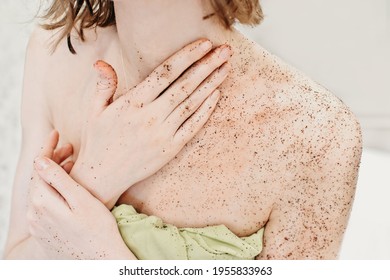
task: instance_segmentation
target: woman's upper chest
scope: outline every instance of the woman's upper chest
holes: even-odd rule
[[[183,149],[175,158],[154,175],[131,187],[121,198],[119,203],[131,204],[140,212],[161,217],[165,221],[181,227],[200,227],[216,224],[224,224],[240,235],[248,235],[256,231],[265,224],[268,219],[275,196],[275,186],[279,183],[276,179],[282,169],[273,156],[274,144],[267,134],[265,126],[262,130],[257,125],[259,116],[254,111],[250,104],[252,102],[249,97],[245,98],[238,97],[224,85],[223,90],[223,95],[216,110],[206,125]]]
[[[207,124],[183,149],[175,158],[154,175],[132,187],[121,197],[120,202],[132,204],[138,211],[158,216],[167,222],[184,227],[199,227],[211,224],[226,224],[238,234],[247,235],[256,231],[267,221],[275,194],[274,190],[281,164],[274,160],[275,135],[271,128],[263,121],[273,113],[266,108],[272,107],[267,100],[259,100],[257,95],[247,91],[260,92],[259,88],[242,88],[232,87],[233,81],[224,84],[222,97],[217,108]],[[51,88],[54,93],[50,97],[49,102],[54,127],[60,131],[62,144],[69,142],[73,145],[76,159],[80,146],[81,130],[88,117],[88,108],[93,97],[90,87],[91,83],[92,59],[80,62],[77,68]]]
[[[190,143],[169,163],[154,175],[129,189],[122,197],[120,202],[132,204],[138,211],[159,216],[166,221],[179,226],[204,226],[208,224],[227,224],[231,227],[237,226],[237,232],[244,235],[257,231],[259,223],[264,223],[268,218],[272,197],[270,186],[264,179],[270,174],[259,168],[259,161],[267,162],[267,156],[262,154],[265,149],[263,145],[258,145],[262,138],[253,126],[254,119],[248,113],[250,108],[243,109],[241,104],[226,92],[214,114],[206,125]],[[81,129],[87,117],[90,100],[83,95],[82,78],[78,83],[74,82],[51,102],[52,114],[55,128],[59,130],[63,143],[70,142],[74,147],[76,157],[80,147]]]

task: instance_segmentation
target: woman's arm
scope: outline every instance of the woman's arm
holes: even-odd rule
[[[25,240],[29,237],[27,226],[26,214],[28,202],[28,188],[33,168],[32,162],[39,152],[48,135],[53,128],[50,122],[50,117],[45,97],[42,93],[42,85],[45,80],[45,74],[41,66],[46,56],[44,53],[46,48],[44,44],[47,38],[40,31],[36,30],[32,35],[29,42],[26,55],[21,114],[22,132],[22,146],[14,181],[11,209],[10,225],[9,227],[8,238],[5,249],[5,256],[11,258],[15,257],[29,259],[40,258],[42,252],[36,249],[36,244],[32,243],[20,244]]]
[[[299,150],[297,145],[293,160],[299,168],[291,184],[281,187],[277,193],[272,211],[264,233],[264,247],[258,259],[334,259],[338,257],[344,233],[347,226],[353,202],[357,180],[362,148],[360,125],[347,108],[337,108],[325,119],[317,119],[311,123],[302,119],[302,123],[311,132],[318,133],[315,137],[303,135],[300,143],[310,143],[310,147],[304,146],[305,150]],[[320,123],[328,123],[321,127]]]

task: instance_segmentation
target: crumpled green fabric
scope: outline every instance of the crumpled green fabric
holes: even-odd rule
[[[172,225],[166,224],[159,218],[155,216],[149,216],[137,213],[135,209],[130,205],[123,204],[112,209],[112,213],[116,219],[122,237],[128,247],[137,258],[143,260],[171,260],[175,259],[182,260],[244,260],[253,259],[262,251],[264,227],[250,236],[241,238],[237,236],[224,225],[210,226],[202,228],[178,228]]]

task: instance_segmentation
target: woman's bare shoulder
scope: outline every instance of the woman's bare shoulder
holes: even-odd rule
[[[362,143],[361,131],[359,121],[349,107],[334,94],[325,87],[312,79],[301,71],[290,65],[258,44],[245,38],[240,38],[237,52],[237,66],[235,72],[239,86],[236,94],[239,100],[244,100],[246,105],[242,107],[246,115],[250,114],[251,120],[251,127],[261,132],[260,142],[253,145],[270,145],[284,155],[292,155],[298,162],[314,164],[313,157],[317,160],[317,166],[323,165],[332,169],[332,162],[340,161],[340,163],[355,167],[359,165]],[[296,165],[296,172],[302,172],[304,165]],[[244,93],[245,98],[239,98]]]
[[[72,31],[70,38],[71,44],[76,53],[71,52],[69,47],[67,38],[61,38],[62,31],[61,28],[53,30],[46,30],[42,27],[37,25],[31,34],[27,50],[28,53],[33,53],[36,59],[40,61],[41,67],[46,68],[51,72],[58,70],[68,70],[79,66],[91,61],[100,55],[103,55],[109,43],[113,41],[113,37],[117,33],[111,28],[105,28],[88,29],[84,31],[85,41],[81,40],[76,32]]]
[[[47,43],[52,40],[55,39],[55,33],[51,30],[45,30],[44,28],[37,24],[32,31],[30,37],[29,36],[29,41],[27,49],[29,51],[39,52],[42,54],[47,53],[45,54],[49,55],[48,45]]]
[[[36,26],[33,30],[29,38],[29,39],[26,51],[26,67],[28,71],[32,67],[39,67],[40,71],[35,74],[45,73],[45,64],[49,61],[50,55],[49,43],[52,38],[53,32],[45,30],[39,26]]]
[[[37,76],[38,75],[42,78],[35,82],[42,87],[50,86],[53,83],[58,83],[59,78],[55,79],[53,78],[60,73],[60,69],[71,65],[71,55],[65,51],[65,45],[62,39],[56,46],[56,43],[59,39],[59,34],[60,32],[52,30],[46,30],[37,24],[30,36],[26,52],[26,70],[30,72],[33,70]]]
[[[322,147],[331,141],[347,142],[353,147],[361,147],[361,130],[359,122],[357,118],[350,108],[336,95],[325,87],[297,69],[282,62],[277,63],[284,63],[285,75],[291,77],[289,82],[285,84],[285,89],[283,95],[275,96],[282,108],[285,104],[290,107],[295,114],[289,116],[288,121],[300,122],[306,125],[298,131],[302,138],[311,140],[311,143],[323,143],[318,147]]]
[[[329,90],[298,70],[266,51],[262,51],[253,62],[258,72],[257,88],[252,92],[258,101],[258,114],[264,118],[258,124],[259,128],[268,124],[269,130],[266,134],[272,136],[273,156],[281,160],[277,162],[279,170],[287,170],[280,179],[279,192],[265,232],[267,242],[260,258],[294,258],[298,259],[309,258],[336,258],[347,223],[355,191],[362,148],[362,137],[359,121],[349,107]],[[284,242],[280,247],[280,240],[287,240],[292,236],[298,236],[292,242]],[[290,181],[285,177],[288,172]],[[265,93],[268,98],[261,98]]]
[[[57,63],[56,58],[66,55],[65,48],[65,44],[64,39],[60,40],[60,30],[47,30],[40,26],[41,25],[36,25],[32,32],[30,36],[29,41],[27,48],[27,54],[33,56],[39,63],[42,68],[53,65]]]
[[[51,30],[46,30],[38,25],[31,34],[27,50],[26,68],[29,72],[33,71],[42,78],[36,80],[36,85],[42,94],[48,96],[51,100],[55,100],[59,97],[68,92],[75,90],[76,86],[84,83],[86,78],[93,73],[93,65],[97,59],[101,59],[104,54],[98,53],[104,49],[102,40],[107,40],[107,32],[102,32],[91,29],[85,31],[86,40],[82,42],[75,34],[71,33],[71,43],[76,52],[75,54],[69,50],[68,43],[66,38],[60,38],[61,34],[61,29]]]
[[[256,85],[251,95],[255,96],[254,100],[259,100],[258,108],[264,107],[263,101],[266,94],[267,98],[266,106],[271,107],[280,122],[291,124],[288,130],[293,133],[306,139],[310,139],[311,137],[318,138],[321,133],[323,137],[328,138],[352,137],[357,145],[361,142],[361,134],[359,121],[349,107],[338,97],[324,86],[317,82],[301,71],[290,65],[281,59],[262,48],[258,46],[252,56],[252,67],[255,69]]]
[[[51,79],[50,62],[51,55],[47,43],[51,37],[51,32],[44,30],[38,26],[37,26],[30,35],[26,51],[24,75],[23,88],[23,104],[27,105],[23,107],[22,116],[27,115],[26,122],[29,122],[31,117],[25,113],[31,111],[32,107],[28,105],[34,100],[34,104],[42,111],[45,107],[46,97],[45,91],[43,90],[46,84],[50,83]]]

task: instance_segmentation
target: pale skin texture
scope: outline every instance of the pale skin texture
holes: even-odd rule
[[[117,74],[111,66],[100,60],[93,65],[97,72],[87,83],[93,83],[90,90],[88,85],[84,90],[83,97],[89,99],[89,106],[85,107],[86,118],[82,126],[82,145],[76,165],[70,158],[73,150],[69,144],[57,149],[59,134],[54,130],[41,150],[40,157],[34,160],[35,170],[32,175],[26,199],[27,210],[28,232],[24,232],[24,239],[8,252],[7,257],[76,259],[85,258],[90,259],[135,258],[123,243],[114,219],[108,210],[112,208],[120,195],[130,186],[146,178],[157,171],[174,157],[182,148],[204,125],[215,108],[221,93],[216,89],[228,75],[230,67],[227,62],[231,55],[230,47],[223,45],[212,50],[211,42],[202,38],[190,44],[171,56],[159,66],[142,82],[119,97],[114,96],[117,89]],[[82,179],[92,179],[94,186],[82,184],[84,188],[66,173],[71,171],[83,175]],[[127,165],[116,166],[118,162],[127,162]],[[10,240],[17,240],[14,235],[10,234]],[[99,217],[99,224],[95,219],[92,215]],[[81,236],[73,233],[82,232]]]
[[[116,221],[109,210],[89,192],[72,179],[68,174],[72,167],[72,162],[68,160],[72,153],[69,145],[56,149],[59,138],[58,132],[53,130],[39,155],[34,161],[34,171],[29,190],[29,205],[27,215],[31,243],[42,253],[39,258],[50,259],[74,259],[137,259],[127,248],[118,232]],[[97,224],[95,219],[91,219],[91,212],[105,222]],[[83,232],[81,236],[76,233]]]
[[[78,56],[71,55],[63,43],[51,57],[45,47],[50,34],[38,30],[32,37],[27,58],[23,112],[24,144],[15,184],[8,251],[12,249],[28,235],[26,216],[27,188],[32,170],[31,164],[52,128],[59,130],[62,143],[72,143],[76,160],[80,149],[82,124],[85,119],[84,109],[88,102],[80,93],[92,64],[99,58],[109,61],[118,72],[119,83],[118,97],[123,93],[125,85],[119,53],[121,42],[132,42],[122,46],[126,61],[127,76],[129,87],[135,86],[160,63],[174,52],[195,39],[208,38],[216,45],[227,43],[232,47],[234,55],[230,61],[232,72],[220,88],[222,96],[215,111],[205,126],[183,149],[175,158],[155,174],[129,188],[119,199],[119,203],[131,204],[140,212],[161,217],[165,222],[181,227],[203,227],[209,225],[224,224],[238,236],[247,236],[265,226],[264,247],[258,259],[332,259],[337,257],[352,205],[361,154],[361,131],[356,118],[342,102],[328,91],[235,31],[224,30],[213,18],[202,20],[210,11],[198,1],[171,1],[157,1],[152,5],[146,1],[118,1],[117,22],[118,34],[113,27],[98,31],[97,41],[94,32],[88,33],[89,41],[85,43],[74,42]],[[73,176],[90,189],[93,183],[75,169]],[[14,257],[29,256],[29,245],[20,245]],[[158,42],[158,49],[153,49],[154,41]],[[172,22],[172,14],[177,21]]]

